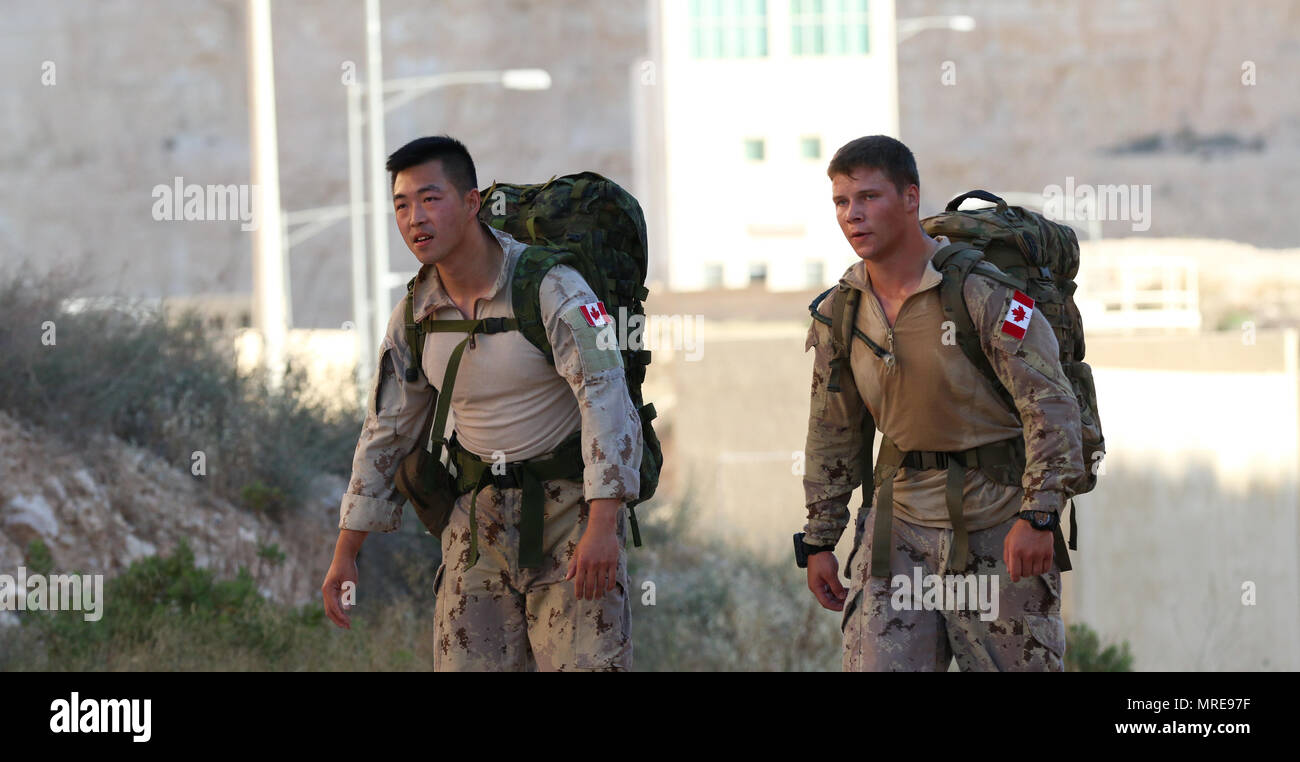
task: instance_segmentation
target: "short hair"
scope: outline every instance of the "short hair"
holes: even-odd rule
[[[396,174],[404,170],[434,160],[439,160],[448,179],[462,195],[477,187],[477,179],[473,160],[465,146],[459,141],[447,135],[432,137],[421,137],[409,142],[391,154],[387,159],[386,168],[390,175],[390,187],[395,187]]]
[[[900,194],[910,185],[919,185],[919,175],[913,154],[901,141],[885,135],[872,135],[858,138],[839,148],[831,160],[827,172],[828,177],[833,178],[837,175],[850,175],[859,168],[880,170],[884,176],[893,183]]]

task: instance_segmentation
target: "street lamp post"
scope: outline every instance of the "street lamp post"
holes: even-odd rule
[[[385,329],[383,307],[387,301],[388,290],[384,281],[388,266],[387,221],[380,211],[389,205],[381,203],[389,194],[384,180],[385,168],[381,22],[379,11],[379,0],[366,0],[367,78],[367,110],[369,118],[369,157],[371,165],[371,242],[372,252],[370,322],[367,326],[368,336],[373,342]],[[370,379],[370,367],[374,353],[372,347],[371,356],[358,358],[365,382],[361,388],[366,388]]]
[[[262,341],[262,357],[271,387],[279,389],[284,371],[288,316],[287,297],[287,265],[284,257],[279,189],[271,19],[268,0],[247,0],[250,110],[250,129],[252,184],[261,192],[253,196],[259,204],[254,213],[258,224],[253,238],[253,317]]]
[[[370,88],[352,83],[346,88],[348,145],[349,204],[284,212],[286,232],[285,261],[292,248],[343,219],[350,219],[351,238],[352,322],[357,338],[360,386],[364,395],[372,376],[376,341],[386,326],[391,288],[404,284],[415,273],[390,271],[386,247],[368,263],[365,239],[366,214],[371,213],[374,226],[384,227],[382,245],[387,246],[388,187],[382,149],[378,161],[373,160],[370,178],[372,200],[377,188],[381,203],[374,204],[366,200],[364,161],[364,133],[369,121],[361,105]],[[446,86],[476,84],[498,84],[508,89],[525,90],[549,89],[550,74],[541,68],[460,72],[395,79],[382,82],[382,93],[397,96],[382,100],[381,113],[388,113],[426,93]]]

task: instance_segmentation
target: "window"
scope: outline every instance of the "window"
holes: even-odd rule
[[[767,0],[690,0],[691,52],[693,58],[701,59],[750,58],[767,56]]]
[[[824,285],[825,273],[824,261],[820,260],[807,260],[805,266],[805,276],[807,286],[811,288],[820,288]]]
[[[868,0],[790,0],[792,25],[791,32],[791,51],[794,56],[849,55],[866,55],[869,51]]]
[[[744,155],[747,160],[756,161],[762,161],[765,157],[765,141],[760,138],[749,138],[744,140]]]
[[[805,136],[800,139],[800,153],[803,159],[820,159],[822,154],[820,137],[814,136]]]
[[[749,285],[758,287],[765,286],[767,279],[767,266],[766,262],[752,262],[749,268]]]
[[[709,289],[719,289],[723,287],[724,283],[723,277],[724,271],[722,264],[716,263],[705,264],[705,287]]]

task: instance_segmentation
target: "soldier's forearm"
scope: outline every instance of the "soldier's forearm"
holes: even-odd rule
[[[355,558],[361,547],[368,533],[369,532],[347,529],[341,529],[336,543],[335,554],[335,558],[346,558],[350,559]]]
[[[588,528],[600,531],[607,531],[612,533],[616,531],[618,513],[622,505],[622,500],[611,498],[599,498],[589,501],[590,511]]]

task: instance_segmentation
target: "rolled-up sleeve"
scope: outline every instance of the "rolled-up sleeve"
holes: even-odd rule
[[[379,353],[377,370],[368,400],[366,416],[353,458],[351,477],[340,508],[340,529],[387,532],[399,530],[405,498],[394,487],[394,477],[403,459],[418,447],[428,445],[419,440],[437,394],[421,373],[415,382],[405,381],[406,370],[414,360],[404,340],[404,314],[400,304],[393,314]]]
[[[613,324],[592,326],[583,309],[597,303],[597,297],[576,270],[563,264],[551,269],[541,282],[540,306],[557,371],[569,384],[578,402],[581,418],[582,453],[584,462],[584,495],[587,500],[610,498],[631,501],[638,496],[642,438],[640,418],[628,393],[624,368]]]

